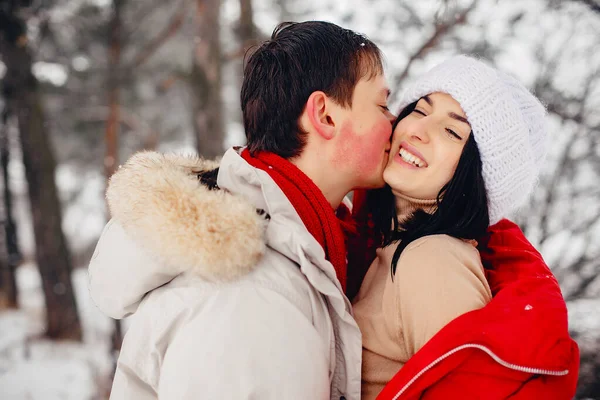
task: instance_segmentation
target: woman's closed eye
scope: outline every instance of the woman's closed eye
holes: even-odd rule
[[[423,116],[426,116],[425,112],[416,108],[412,111],[415,113],[417,113]]]
[[[452,129],[446,128],[445,129],[446,131],[453,139],[462,140],[462,137],[454,131]]]

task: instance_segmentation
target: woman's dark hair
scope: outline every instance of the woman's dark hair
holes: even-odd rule
[[[373,190],[368,193],[367,205],[373,218],[376,237],[384,247],[396,242],[400,241],[392,259],[391,269],[392,279],[396,270],[396,265],[402,252],[411,242],[428,235],[444,234],[461,239],[480,239],[484,236],[489,225],[489,213],[487,197],[482,172],[482,165],[479,151],[472,132],[465,145],[455,172],[452,178],[438,193],[436,210],[430,214],[422,210],[415,211],[403,222],[398,221],[395,198],[388,184],[382,189]],[[403,109],[394,123],[394,129],[401,120],[413,112],[417,102],[414,102]]]

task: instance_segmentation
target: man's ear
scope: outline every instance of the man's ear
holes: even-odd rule
[[[332,139],[335,135],[335,123],[331,113],[332,102],[324,92],[320,91],[314,91],[309,97],[306,104],[306,111],[309,122],[317,133],[325,139],[328,140]]]

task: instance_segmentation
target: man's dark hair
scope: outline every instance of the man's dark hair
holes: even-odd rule
[[[398,221],[395,199],[391,189],[388,185],[381,189],[370,191],[367,196],[367,204],[372,215],[376,234],[382,246],[386,246],[396,242],[400,242],[393,256],[391,266],[391,275],[394,276],[397,263],[403,250],[412,242],[424,236],[439,234],[444,234],[458,238],[479,240],[485,236],[490,221],[487,194],[482,174],[482,165],[479,151],[472,132],[464,147],[455,172],[451,179],[439,192],[437,198],[437,208],[431,215],[422,210],[417,210],[406,220],[402,222]],[[393,127],[394,131],[398,123],[412,112],[416,106],[416,102],[405,107],[396,120]]]
[[[331,23],[319,21],[309,21],[300,23],[286,22],[278,25],[272,33],[271,39],[259,46],[249,57],[244,67],[244,78],[241,91],[241,105],[248,147],[251,153],[262,151],[272,152],[284,158],[291,158],[299,155],[304,147],[306,133],[299,127],[299,118],[311,93],[321,90],[341,106],[351,107],[354,89],[359,80],[364,77],[371,78],[383,72],[382,56],[378,47],[364,36]]]

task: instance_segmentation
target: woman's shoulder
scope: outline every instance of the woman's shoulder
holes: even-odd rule
[[[396,266],[395,281],[400,289],[423,283],[431,289],[437,285],[441,288],[446,288],[450,285],[457,287],[462,287],[466,289],[475,287],[486,298],[491,297],[480,255],[474,243],[447,235],[430,235],[418,239],[409,244],[402,253]]]
[[[415,240],[407,246],[403,253],[420,252],[433,252],[433,254],[438,254],[448,252],[470,254],[478,254],[477,245],[477,241],[461,239],[445,234],[436,234],[434,235],[428,235]]]
[[[415,272],[414,265],[418,265],[419,274],[427,274],[427,271],[432,274],[453,274],[458,273],[470,275],[474,274],[478,276],[483,275],[483,267],[479,252],[475,246],[476,243],[460,239],[444,234],[438,234],[436,235],[429,235],[418,239],[410,243],[402,253],[398,261],[396,268],[397,273],[402,274],[406,273],[410,274]]]

